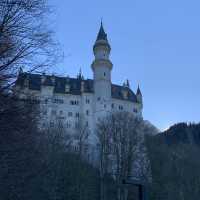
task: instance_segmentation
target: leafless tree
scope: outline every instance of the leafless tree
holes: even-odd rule
[[[47,17],[50,12],[48,5],[46,0],[1,0],[0,5],[0,78],[1,90],[7,88],[12,85],[20,68],[28,70],[31,72],[37,69],[43,70],[47,67],[51,66],[56,61],[58,53],[58,47],[56,43],[53,39],[53,32],[48,28]]]
[[[80,157],[81,158],[87,159],[88,157],[89,145],[89,141],[90,131],[85,121],[83,116],[79,116],[79,118],[77,122],[76,123],[74,136],[75,144],[77,147],[78,154]]]
[[[138,158],[141,154],[140,150],[140,146],[142,145],[144,137],[143,128],[144,125],[142,120],[133,116],[131,113],[125,112],[118,112],[120,113],[115,113],[108,116],[104,119],[98,124],[98,128],[97,134],[99,139],[100,153],[100,165],[101,187],[101,198],[102,200],[106,199],[106,187],[104,181],[103,181],[105,176],[108,176],[108,174],[112,174],[118,186],[117,192],[117,196],[118,200],[126,199],[127,195],[126,191],[122,189],[121,185],[123,180],[129,179],[130,177],[134,177],[134,170],[135,164]]]

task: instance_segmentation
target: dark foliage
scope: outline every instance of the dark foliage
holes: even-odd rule
[[[157,136],[148,136],[146,139],[152,171],[152,183],[150,186],[150,194],[152,200],[169,200],[173,199],[180,200],[184,199],[191,200],[198,200],[200,195],[200,161],[198,157],[200,153],[199,141],[200,129],[200,124],[189,124],[181,123],[173,126],[168,130],[162,133]]]
[[[38,115],[37,106],[27,102],[16,101],[16,99],[8,96],[5,97],[1,96],[0,135],[0,192],[2,200],[11,200],[16,199],[24,200],[28,199],[33,200],[47,199],[51,200],[66,199],[83,200],[98,199],[99,195],[99,172],[95,169],[78,155],[72,152],[67,152],[59,133],[54,130],[51,134],[47,131],[39,131],[36,126],[37,122],[37,117],[34,115]]]
[[[38,148],[39,144],[37,140],[39,133],[36,128],[34,123],[35,119],[33,110],[37,110],[33,106],[28,103],[17,102],[15,98],[7,96],[2,95],[0,99],[1,106],[0,108],[1,112],[0,116],[0,163],[1,161],[0,170],[0,193],[2,199],[24,199],[30,195],[31,195],[31,191],[28,189],[30,186],[32,181],[42,170],[42,157],[41,150],[42,149]]]
[[[179,123],[172,126],[167,130],[159,135],[158,137],[159,137],[164,140],[167,144],[171,145],[174,144],[178,144],[182,143],[187,144],[193,144],[200,145],[200,123],[198,124],[193,124]]]

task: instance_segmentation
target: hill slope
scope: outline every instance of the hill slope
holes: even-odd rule
[[[200,146],[200,123],[196,124],[179,123],[172,126],[167,130],[158,134],[158,137],[162,138],[167,144],[181,144],[179,143],[188,144],[195,144],[199,146]]]

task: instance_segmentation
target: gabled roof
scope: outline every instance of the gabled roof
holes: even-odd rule
[[[23,87],[26,79],[28,80],[28,85],[29,89],[34,90],[41,90],[41,86],[46,86],[53,87],[54,94],[55,93],[61,93],[65,94],[66,92],[65,87],[66,89],[66,85],[68,85],[70,89],[68,93],[75,95],[81,95],[81,83],[83,80],[84,84],[84,92],[89,93],[93,93],[94,91],[94,87],[93,80],[91,79],[87,79],[85,80],[78,78],[61,77],[55,76],[37,74],[25,73],[20,73],[16,82],[16,85]],[[137,102],[137,99],[135,94],[130,88],[114,84],[112,84],[112,88],[111,94],[112,92],[112,98],[117,99],[129,101],[133,102]],[[123,93],[125,92],[127,93],[127,97],[125,98]],[[44,79],[44,81],[41,80]]]

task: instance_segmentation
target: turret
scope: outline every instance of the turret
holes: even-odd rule
[[[139,102],[142,106],[143,102],[142,95],[139,85],[138,86],[137,92],[136,95],[138,104]]]
[[[99,32],[97,36],[96,42],[95,43],[93,47],[94,57],[95,55],[95,60],[103,59],[104,60],[109,60],[109,56],[110,54],[111,48],[108,42],[107,35],[104,30],[102,22],[101,23],[101,24]],[[110,64],[112,65],[111,62]]]
[[[98,33],[97,38],[93,47],[93,51],[95,59],[94,60],[91,66],[91,67],[93,71],[94,85],[94,90],[96,105],[95,104],[96,110],[96,112],[99,112],[103,110],[107,110],[109,108],[109,104],[111,100],[111,76],[112,66],[113,66],[110,60],[109,59],[111,48],[108,41],[107,36],[107,35],[104,30],[102,22],[101,23],[100,29]]]

